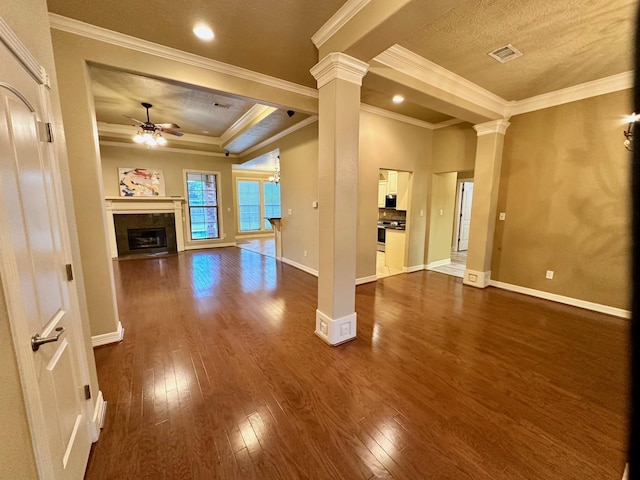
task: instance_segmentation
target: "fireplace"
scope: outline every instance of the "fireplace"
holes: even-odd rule
[[[160,228],[136,228],[127,230],[128,236],[128,245],[130,250],[140,250],[152,248],[162,248],[167,247],[167,238],[165,226]]]
[[[175,219],[173,213],[142,213],[138,214],[113,214],[118,257],[141,256],[173,253],[177,253]]]

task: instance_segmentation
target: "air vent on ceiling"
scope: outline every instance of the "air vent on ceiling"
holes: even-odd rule
[[[501,63],[505,63],[519,57],[524,55],[512,45],[508,44],[493,51],[488,54],[496,60]]]

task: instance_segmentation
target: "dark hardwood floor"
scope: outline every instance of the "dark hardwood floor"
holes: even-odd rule
[[[86,479],[367,479],[371,478],[485,480],[621,479],[625,463],[628,380],[628,321],[492,288],[482,290],[463,286],[458,278],[427,271],[391,277],[357,287],[358,339],[338,347],[329,347],[314,335],[317,279],[258,253],[227,247],[158,258],[114,262],[120,317],[126,331],[123,343],[95,349],[101,391],[108,402],[106,424],[90,458]]]

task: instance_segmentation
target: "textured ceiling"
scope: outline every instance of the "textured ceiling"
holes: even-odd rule
[[[148,77],[91,64],[90,69],[96,115],[101,131],[101,140],[114,141],[109,132],[102,124],[113,126],[130,126],[130,136],[123,132],[121,136],[127,143],[138,130],[135,120],[146,121],[146,110],[140,103],[145,102],[153,104],[149,111],[150,121],[154,123],[173,123],[179,126],[176,130],[188,134],[211,138],[215,143],[206,143],[191,141],[189,135],[179,138],[168,134],[164,135],[171,147],[222,152],[227,151],[238,154],[290,127],[308,118],[306,114],[295,112],[293,116],[288,115],[286,109],[276,109],[260,122],[250,124],[223,144],[221,137],[256,105],[261,105],[254,101],[168,80]]]
[[[637,0],[466,0],[430,24],[424,31],[414,32],[408,37],[398,42],[403,47],[508,100],[519,100],[632,70],[632,42]],[[486,54],[510,43],[525,55],[501,65]]]
[[[427,0],[407,0],[414,8],[399,8],[390,22],[370,26],[373,33],[393,32],[395,43],[507,100],[519,100],[632,70],[632,32],[638,0],[439,0],[440,8],[431,15],[415,17]],[[315,87],[315,81],[308,70],[317,63],[318,53],[310,38],[344,4],[345,0],[283,0],[279,1],[217,0],[134,2],[119,0],[104,2],[80,0],[48,0],[49,10],[53,13],[306,86]],[[157,123],[172,122],[179,124],[183,132],[225,138],[224,132],[256,104],[254,100],[236,97],[164,79],[155,79],[93,66],[92,71],[98,121],[126,125],[124,115],[144,120],[143,101],[152,103],[151,119]],[[446,121],[452,117],[427,107],[448,111],[438,103],[418,105],[419,92],[405,92],[414,100],[398,105],[390,103],[390,97],[407,89],[394,78],[379,79],[372,73],[363,79],[362,102],[431,123]],[[239,153],[307,117],[297,113],[292,119],[286,116],[286,105],[212,150]],[[505,64],[496,63],[487,53],[510,42],[525,55]],[[190,32],[196,23],[205,23],[213,27],[216,37],[212,42],[201,42]],[[339,32],[339,36],[350,28],[366,32],[368,19],[363,13]],[[390,7],[381,0],[372,0],[368,7],[371,12],[381,6]]]
[[[185,2],[170,0],[155,0],[151,2],[133,2],[129,0],[96,1],[92,0],[48,0],[48,8],[50,12],[142,39],[252,70],[314,88],[316,84],[309,70],[318,60],[317,50],[311,41],[311,36],[344,4],[344,0],[280,0],[276,1],[222,0],[192,0]],[[212,42],[202,42],[191,33],[196,23],[207,23],[216,35]]]

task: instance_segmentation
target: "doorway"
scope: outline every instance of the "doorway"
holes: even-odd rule
[[[456,227],[454,231],[454,237],[453,252],[466,252],[468,248],[469,235],[471,219],[471,212],[473,197],[473,180],[459,180],[458,185],[458,190],[456,206]]]
[[[376,247],[376,278],[382,278],[404,272],[405,256],[407,251],[406,230],[409,206],[409,187],[411,172],[400,171],[387,169],[379,169],[378,184],[378,213]]]

